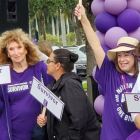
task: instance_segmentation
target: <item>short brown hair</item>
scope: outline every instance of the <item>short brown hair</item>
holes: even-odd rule
[[[23,31],[21,30],[23,29],[15,29],[11,30],[3,32],[0,38],[0,64],[11,64],[12,67],[13,65],[12,61],[9,57],[8,59],[7,48],[8,44],[13,41],[18,42],[16,43],[20,44],[22,43],[25,47],[27,51],[26,59],[28,63],[29,66],[33,66],[34,65],[41,60],[40,59],[40,58],[38,46],[37,46],[31,42],[31,40],[29,38],[28,34],[27,34]]]
[[[39,50],[43,53],[49,57],[53,50],[52,51],[52,46],[50,41],[46,40],[42,41],[37,44],[39,46]]]

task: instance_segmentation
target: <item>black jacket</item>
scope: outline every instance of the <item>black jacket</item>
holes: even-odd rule
[[[86,95],[84,90],[83,90],[80,78],[74,73],[70,72],[71,73],[66,73],[62,75],[58,81],[53,81],[48,87],[52,92],[62,100],[65,104],[63,113],[61,121],[60,121],[56,118],[48,111],[47,114],[47,131],[49,140],[52,140],[54,134],[54,132],[58,140],[99,140],[100,138],[100,134],[101,128],[99,123],[96,117],[96,115]]]

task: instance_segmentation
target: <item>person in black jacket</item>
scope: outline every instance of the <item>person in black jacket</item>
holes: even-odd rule
[[[96,115],[82,87],[81,81],[78,75],[72,72],[71,72],[74,66],[74,64],[78,59],[78,55],[73,53],[66,49],[58,49],[51,53],[51,54],[47,62],[47,73],[54,77],[55,80],[47,87],[65,103],[64,109],[61,121],[59,120],[55,117],[48,111],[47,112],[47,123],[46,127],[49,140],[99,140],[100,138],[101,127],[96,117]],[[41,126],[45,125],[45,123],[44,119],[41,114],[40,114],[37,119],[37,123]]]

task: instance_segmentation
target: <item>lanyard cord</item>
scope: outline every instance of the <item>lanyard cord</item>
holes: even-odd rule
[[[121,79],[122,77],[123,84],[127,93],[128,92],[130,91],[127,89],[126,81],[126,78],[124,74],[122,74]]]

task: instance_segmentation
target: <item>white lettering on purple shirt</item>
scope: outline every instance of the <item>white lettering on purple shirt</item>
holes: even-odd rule
[[[25,90],[29,89],[28,84],[24,84],[20,83],[18,84],[12,85],[8,85],[8,93],[13,92]]]
[[[116,91],[119,95],[123,90],[125,92],[127,87],[127,89],[131,88],[132,90],[133,84],[134,83],[126,83],[126,88],[125,85],[120,85],[120,86]]]

